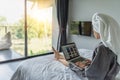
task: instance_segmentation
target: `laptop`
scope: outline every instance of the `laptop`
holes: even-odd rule
[[[86,58],[80,56],[80,55],[75,43],[69,43],[65,45],[64,45],[61,47],[65,58],[67,61],[75,63],[76,62],[81,61],[82,62],[86,60]]]

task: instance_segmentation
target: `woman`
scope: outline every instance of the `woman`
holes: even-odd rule
[[[72,63],[67,62],[62,55],[58,54],[60,53],[56,51],[54,52],[55,54],[55,58],[66,66],[70,67],[71,69],[72,70],[76,72],[79,76],[81,76],[81,72],[84,73],[84,77],[85,75],[88,79],[89,80],[115,80],[115,78],[118,73],[120,69],[120,47],[119,40],[120,42],[120,37],[117,36],[120,34],[120,27],[116,21],[111,17],[105,14],[99,13],[95,13],[92,18],[93,29],[94,35],[96,39],[100,39],[101,41],[101,43],[95,48],[92,61],[88,60],[86,60],[88,64],[91,63],[90,66],[86,66],[86,64],[81,62],[79,62],[75,63],[75,65]],[[78,68],[79,66],[80,70],[79,69],[75,69],[75,67]],[[81,70],[82,69],[84,70]]]

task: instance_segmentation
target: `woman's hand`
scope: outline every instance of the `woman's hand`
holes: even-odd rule
[[[85,61],[87,66],[91,64],[91,60],[87,59]]]
[[[85,68],[86,64],[82,62],[79,61],[75,63],[75,65],[83,69]]]
[[[86,60],[81,62],[81,61],[76,62],[75,65],[83,69],[87,66],[89,66],[91,64],[91,60],[87,59]]]

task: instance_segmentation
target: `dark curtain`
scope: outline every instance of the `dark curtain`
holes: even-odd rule
[[[69,0],[57,0],[57,15],[59,27],[59,33],[57,45],[57,50],[60,51],[61,51],[61,46],[67,43],[66,34],[66,29],[68,18],[68,10],[69,4]]]

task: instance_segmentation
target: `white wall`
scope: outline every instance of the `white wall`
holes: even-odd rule
[[[91,20],[92,16],[95,12],[105,13],[111,15],[112,16],[117,20],[118,20],[119,23],[120,21],[120,8],[119,10],[120,4],[120,0],[70,0],[70,9],[69,7],[70,11],[69,9],[70,13],[70,19],[73,20],[83,20],[81,21]]]
[[[91,21],[92,15],[96,12],[105,13],[111,16],[117,20],[120,25],[120,8],[119,10],[120,4],[120,0],[70,0],[69,17],[69,22],[73,20],[80,21]],[[98,42],[99,44],[99,41],[92,37],[87,37],[83,36],[85,37],[78,35],[80,36],[75,35],[77,36],[73,35],[69,35],[69,39],[67,39],[71,42],[76,42],[77,46],[80,48],[94,49],[95,46]]]

